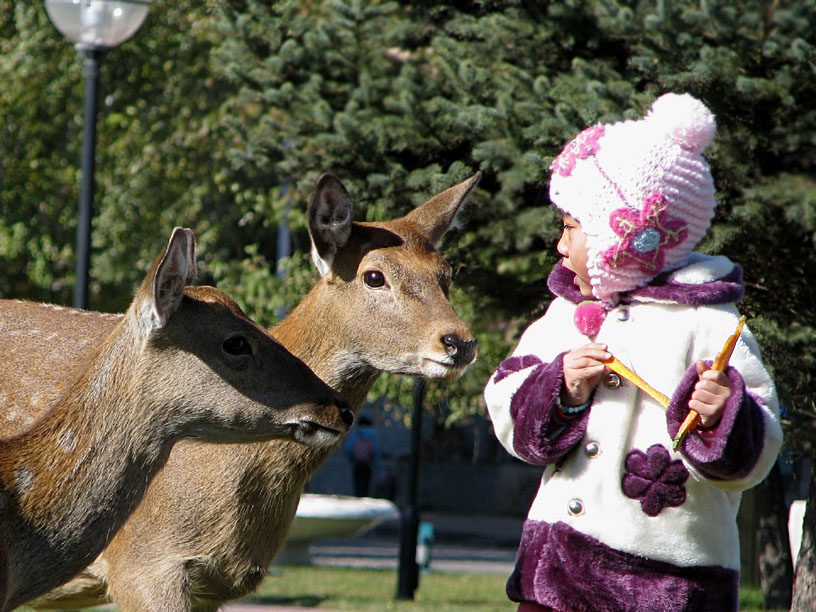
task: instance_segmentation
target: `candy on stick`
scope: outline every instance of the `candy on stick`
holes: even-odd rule
[[[664,407],[667,407],[670,399],[652,387],[631,370],[624,365],[613,356],[603,362],[608,368],[631,382],[654,399]]]
[[[729,337],[720,353],[716,356],[711,369],[714,370],[724,372],[728,365],[731,356],[738,340],[746,318],[745,316],[741,316],[735,333]],[[691,409],[681,425],[673,442],[673,450],[676,450],[682,442],[687,433],[696,427],[700,418],[698,413]]]

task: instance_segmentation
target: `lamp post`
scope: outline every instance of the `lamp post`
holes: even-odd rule
[[[99,65],[107,51],[128,39],[138,30],[148,13],[151,0],[45,0],[45,7],[51,21],[60,32],[73,42],[83,62],[83,74],[85,78],[83,134],[81,165],[81,181],[77,235],[77,256],[74,307],[87,309],[88,303],[91,233],[93,206]]]
[[[405,508],[401,511],[397,595],[397,599],[404,600],[413,600],[415,591],[419,584],[419,567],[416,560],[417,540],[419,526],[418,497],[418,485],[421,444],[422,414],[426,390],[426,379],[418,378],[415,384],[413,392],[414,405],[412,418],[411,445],[411,456],[408,474],[407,497]]]

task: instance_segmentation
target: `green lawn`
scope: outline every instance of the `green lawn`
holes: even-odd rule
[[[507,575],[433,572],[420,577],[420,585],[413,601],[397,601],[395,597],[397,582],[397,572],[393,570],[372,570],[339,568],[286,567],[277,569],[282,573],[269,576],[254,597],[250,601],[272,605],[285,605],[355,611],[383,611],[387,610],[421,612],[509,612],[515,610],[515,606],[507,600],[504,591]]]
[[[413,601],[396,601],[397,572],[392,570],[375,570],[317,567],[293,567],[274,567],[255,595],[246,600],[252,603],[273,606],[293,606],[308,609],[327,609],[354,612],[362,611],[433,612],[515,612],[516,606],[507,600],[504,592],[505,574],[474,574],[433,572],[422,576]],[[762,595],[758,589],[743,589],[741,593],[740,612],[762,612]],[[20,608],[18,612],[28,609]]]
[[[391,570],[373,570],[315,567],[279,567],[280,574],[269,576],[251,601],[261,604],[297,606],[352,611],[455,612],[515,612],[516,606],[507,600],[504,589],[507,576],[503,574],[474,574],[433,572],[420,577],[420,584],[413,601],[395,601],[397,573]],[[763,612],[761,591],[757,589],[741,589],[740,612]]]

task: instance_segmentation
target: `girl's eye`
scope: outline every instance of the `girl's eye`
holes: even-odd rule
[[[365,272],[363,277],[365,285],[370,288],[374,288],[374,289],[383,287],[385,284],[385,278],[382,272],[375,270],[370,270]]]
[[[224,341],[222,347],[225,352],[231,355],[251,355],[252,351],[251,346],[246,338],[240,335],[231,337]]]

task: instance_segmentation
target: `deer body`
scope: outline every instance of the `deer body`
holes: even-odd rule
[[[281,439],[262,444],[217,446],[186,440],[176,444],[166,464],[148,488],[143,501],[97,561],[74,580],[35,602],[38,606],[62,608],[100,604],[106,584],[111,598],[123,611],[152,611],[216,610],[225,601],[246,595],[257,587],[274,555],[281,549],[306,482],[337,446],[307,447]],[[315,263],[323,276],[287,318],[270,333],[346,399],[356,414],[380,372],[386,371],[437,378],[456,378],[475,359],[475,338],[453,310],[446,296],[451,270],[434,249],[477,180],[478,175],[426,202],[402,219],[384,223],[352,223],[352,204],[343,186],[330,175],[320,180],[308,212]]]
[[[139,502],[149,482],[167,458],[174,443],[181,438],[196,438],[216,442],[246,442],[281,437],[318,445],[334,443],[351,423],[351,415],[335,394],[303,364],[246,318],[227,296],[211,288],[186,288],[195,270],[193,236],[189,230],[176,229],[165,252],[156,261],[127,313],[121,317],[85,314],[73,310],[15,301],[0,301],[0,338],[5,358],[0,373],[0,392],[9,423],[28,410],[38,414],[36,419],[0,430],[6,435],[0,440],[0,610],[10,610],[71,578],[98,555]],[[45,382],[46,393],[25,393],[25,383],[32,376]],[[84,345],[78,342],[76,329],[84,328]],[[72,343],[61,345],[60,330]],[[45,395],[56,394],[51,403]]]

